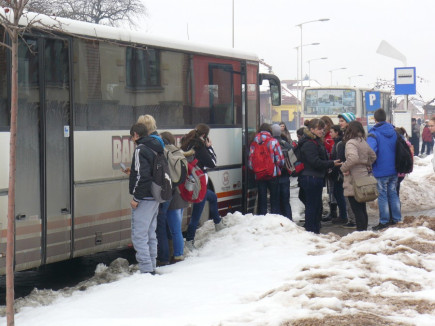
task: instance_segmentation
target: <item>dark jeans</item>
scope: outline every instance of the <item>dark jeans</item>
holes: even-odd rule
[[[356,228],[357,231],[366,231],[368,226],[368,216],[366,207],[366,203],[361,203],[357,202],[353,196],[348,196],[348,199],[355,216]]]
[[[423,141],[422,143],[421,154],[424,154],[425,150],[425,146],[426,148],[426,154],[430,156],[431,150],[432,149],[434,144],[433,141],[429,142],[427,142]]]
[[[274,178],[270,180],[257,180],[258,194],[258,210],[257,215],[265,215],[267,212],[267,191],[269,188],[270,195],[270,199],[271,213],[276,214],[280,214],[280,210],[279,187],[279,182],[278,178]]]
[[[157,242],[158,242],[157,247],[157,260],[161,262],[169,262],[169,247],[167,227],[167,213],[170,201],[159,204],[159,209],[157,217],[157,226],[156,230]]]
[[[305,199],[305,230],[320,234],[320,224],[322,208],[322,193],[324,185],[324,178],[315,177],[311,176],[300,176],[300,183],[306,196]]]
[[[343,182],[334,181],[333,192],[335,198],[339,209],[339,217],[343,219],[347,219],[347,216],[346,203],[344,195]]]
[[[305,194],[303,189],[301,185],[300,178],[299,176],[298,179],[298,188],[299,186],[298,198],[304,205],[304,207],[306,202],[305,198]]]
[[[220,218],[218,210],[217,197],[216,195],[212,190],[208,189],[204,200],[198,203],[193,203],[192,214],[188,228],[186,232],[186,241],[194,240],[195,235],[205,204],[207,200],[209,203],[210,218],[213,219],[214,223],[217,224],[221,221],[221,216]]]
[[[410,141],[414,148],[414,156],[418,156],[419,154],[419,138],[412,138],[411,136]]]
[[[292,213],[290,203],[290,181],[288,176],[286,176],[279,179],[279,192],[280,210],[280,214],[285,217],[290,218],[288,219],[292,220]]]

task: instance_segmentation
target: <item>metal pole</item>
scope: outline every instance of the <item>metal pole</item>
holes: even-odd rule
[[[308,60],[309,70],[309,86],[311,86],[311,70],[310,66],[311,60]]]
[[[232,0],[232,48],[234,48],[234,0]]]
[[[300,28],[300,85],[299,85],[301,90],[300,93],[299,111],[298,114],[298,121],[297,125],[299,129],[300,125],[300,118],[302,114],[302,105],[303,89],[302,85],[303,81],[303,67],[302,69],[303,63],[303,38],[303,32],[302,30],[303,26],[301,23]]]
[[[297,80],[299,83],[299,72],[300,74],[299,67],[299,51],[298,47],[296,47],[297,55]],[[296,122],[296,126],[298,130],[299,127],[299,119],[298,117],[299,105],[300,104],[296,103],[296,118],[295,116]],[[297,101],[299,98],[299,87],[297,87]]]

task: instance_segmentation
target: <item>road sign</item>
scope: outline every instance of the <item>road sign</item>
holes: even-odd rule
[[[416,94],[416,67],[401,67],[399,68],[395,68],[395,95],[407,95]]]
[[[365,98],[366,110],[369,111],[373,111],[380,108],[381,107],[380,100],[380,92],[366,92],[365,94]]]

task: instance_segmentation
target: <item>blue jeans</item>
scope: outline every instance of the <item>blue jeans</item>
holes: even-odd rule
[[[169,246],[167,228],[167,216],[168,208],[170,204],[170,200],[159,205],[159,209],[157,217],[157,226],[156,230],[158,245],[157,259],[161,262],[169,262]]]
[[[192,214],[188,228],[186,232],[186,240],[189,241],[194,240],[195,235],[206,201],[209,201],[210,218],[213,219],[214,223],[217,224],[221,221],[221,217],[219,215],[217,201],[217,196],[212,190],[208,189],[206,195],[203,201],[198,203],[193,203]]]
[[[390,175],[392,176],[381,177],[377,178],[377,188],[379,193],[378,200],[379,211],[380,219],[380,224],[388,224],[390,220],[390,207],[391,209],[391,214],[393,222],[397,222],[401,221],[401,213],[400,202],[396,187],[398,180],[398,175]]]
[[[300,183],[306,195],[305,210],[305,230],[320,234],[320,224],[322,208],[322,195],[324,184],[324,178],[315,177],[311,176],[300,176]]]
[[[142,273],[151,272],[155,271],[156,265],[157,247],[156,230],[158,209],[159,203],[152,199],[148,200],[142,200],[138,205],[136,209],[132,209],[131,232],[133,245],[136,251],[136,258],[139,268]]]
[[[184,241],[181,229],[182,218],[183,214],[183,209],[177,209],[173,210],[167,210],[167,220],[171,235],[172,235],[173,244],[174,256],[182,256],[184,252]]]
[[[343,219],[347,219],[346,201],[344,195],[343,182],[336,182],[335,180],[333,188],[333,194],[336,200],[339,210],[339,217]]]
[[[280,214],[280,210],[279,187],[279,178],[274,178],[270,180],[257,180],[258,194],[258,210],[257,215],[265,215],[267,212],[267,189],[269,189],[270,194],[270,198],[271,214]]]
[[[290,203],[290,181],[288,176],[280,178],[279,183],[279,190],[280,210],[280,214],[285,217],[286,217],[291,220],[292,220],[292,213]]]

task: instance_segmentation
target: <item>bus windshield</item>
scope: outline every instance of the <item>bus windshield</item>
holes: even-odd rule
[[[304,115],[337,115],[344,112],[350,112],[357,113],[357,108],[356,91],[352,89],[307,89],[305,93],[304,110]]]

